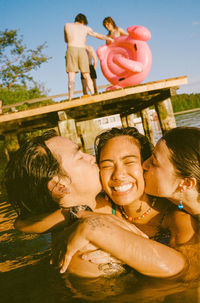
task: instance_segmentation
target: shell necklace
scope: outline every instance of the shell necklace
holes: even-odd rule
[[[132,222],[136,220],[140,220],[144,218],[146,216],[151,212],[152,208],[155,205],[156,199],[155,197],[152,202],[150,207],[141,215],[136,217],[128,216],[125,211],[123,207],[124,206],[119,206],[119,209],[124,218],[125,218],[129,221]]]

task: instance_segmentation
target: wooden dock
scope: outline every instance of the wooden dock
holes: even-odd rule
[[[131,125],[131,114],[139,112],[141,115],[146,135],[151,139],[151,131],[148,120],[148,108],[154,104],[163,132],[168,129],[174,127],[175,120],[171,103],[170,97],[176,94],[176,90],[182,85],[187,84],[187,76],[161,80],[138,85],[112,91],[106,91],[97,95],[89,96],[84,96],[74,99],[71,101],[65,101],[32,109],[0,115],[0,135],[4,137],[12,133],[18,134],[44,128],[58,127],[59,121],[66,120],[76,122],[88,120],[118,114],[120,114],[123,126]],[[52,95],[44,98],[42,99],[51,99]],[[33,99],[30,103],[34,103]]]

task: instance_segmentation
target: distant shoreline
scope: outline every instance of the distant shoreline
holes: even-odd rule
[[[187,110],[174,113],[174,115],[178,115],[192,112],[199,111],[200,111],[200,108],[193,108],[195,109],[191,109]]]

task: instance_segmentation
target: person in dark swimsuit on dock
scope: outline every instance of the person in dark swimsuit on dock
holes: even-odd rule
[[[90,76],[93,82],[94,89],[94,93],[97,94],[98,92],[96,81],[97,77],[96,71],[97,61],[97,57],[94,48],[91,46],[86,46],[86,50],[88,55],[89,64],[90,72]],[[82,73],[81,74],[81,80],[83,92],[84,95],[86,95],[88,94],[87,89],[87,83]]]

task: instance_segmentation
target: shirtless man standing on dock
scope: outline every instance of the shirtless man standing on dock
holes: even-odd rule
[[[64,27],[64,32],[65,42],[67,43],[66,64],[66,70],[68,74],[68,88],[69,100],[72,100],[73,95],[74,91],[75,77],[75,73],[77,73],[79,68],[83,76],[87,83],[87,85],[91,94],[94,94],[94,89],[92,80],[90,76],[90,73],[88,57],[86,50],[86,39],[87,35],[95,37],[102,40],[113,41],[113,39],[104,35],[94,32],[88,25],[87,27],[88,22],[86,16],[82,14],[78,14],[75,18],[75,23],[66,23]]]

